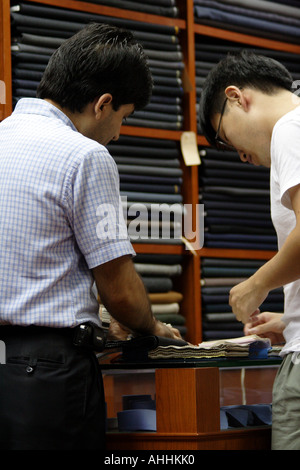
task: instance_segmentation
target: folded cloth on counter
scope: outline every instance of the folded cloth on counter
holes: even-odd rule
[[[266,338],[261,338],[256,335],[223,339],[216,341],[205,341],[197,345],[192,345],[181,339],[172,339],[151,335],[147,336],[141,336],[125,341],[108,341],[106,344],[106,351],[97,355],[100,357],[111,352],[122,351],[122,356],[121,360],[127,362],[134,362],[165,359],[211,359],[247,357],[250,358],[268,358],[268,353],[271,349],[270,340]]]
[[[251,335],[237,338],[203,342],[196,346],[191,345],[181,346],[172,345],[166,346],[159,346],[148,352],[149,359],[156,359],[177,358],[179,359],[190,358],[214,358],[237,357],[267,357],[270,346],[270,340],[266,338],[261,338],[255,335]]]
[[[148,352],[160,346],[164,346],[175,345],[180,347],[188,345],[188,343],[181,339],[174,339],[162,337],[154,335],[148,335],[144,336],[140,336],[133,338],[129,340],[121,341],[107,341],[104,353],[97,356],[101,358],[102,355],[105,355],[110,352],[114,352],[118,351],[122,352],[122,358],[124,361],[133,362],[148,360]]]

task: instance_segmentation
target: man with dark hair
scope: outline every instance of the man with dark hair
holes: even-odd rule
[[[24,98],[19,101],[12,115],[0,124],[0,271],[1,285],[0,308],[0,338],[6,345],[6,364],[0,367],[0,448],[11,450],[55,450],[104,449],[105,417],[102,378],[94,350],[102,347],[102,331],[97,298],[92,289],[95,282],[102,302],[115,320],[134,334],[152,334],[174,338],[180,337],[179,332],[155,319],[142,281],[136,272],[132,260],[134,252],[128,237],[120,200],[118,171],[115,163],[104,146],[111,140],[117,140],[123,120],[136,109],[141,109],[149,102],[152,91],[152,78],[143,50],[130,33],[111,26],[91,24],[63,43],[50,60],[39,87],[37,99]]]
[[[243,162],[270,167],[271,213],[278,240],[278,253],[247,280],[231,289],[229,302],[238,320],[247,325],[247,332],[253,326],[263,332],[262,323],[268,325],[269,331],[263,331],[267,336],[272,333],[284,334],[285,342],[282,352],[284,359],[274,384],[273,407],[273,449],[300,449],[300,411],[298,405],[300,394],[300,368],[298,356],[300,350],[300,170],[300,98],[292,93],[292,78],[288,71],[278,62],[266,57],[244,51],[236,55],[229,55],[218,64],[209,74],[203,88],[200,106],[200,121],[202,130],[211,144],[218,149],[235,149]],[[259,308],[270,291],[284,285],[285,300],[284,315],[269,313],[259,314]]]

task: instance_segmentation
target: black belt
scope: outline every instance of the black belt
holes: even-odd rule
[[[84,347],[99,352],[103,351],[106,343],[108,329],[103,327],[99,327],[90,323],[84,323],[72,328],[56,328],[33,325],[28,326],[10,325],[0,325],[0,340],[4,340],[13,337],[17,339],[19,337],[24,338],[24,334],[27,334],[30,338],[39,337],[42,335],[55,335],[69,338],[73,345],[77,347]]]

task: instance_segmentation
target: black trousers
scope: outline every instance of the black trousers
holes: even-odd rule
[[[100,450],[104,449],[105,429],[105,404],[101,372],[94,352],[84,348],[75,347],[72,342],[73,330],[37,327],[0,326],[0,338],[6,345],[6,363],[0,366],[0,450],[79,450],[83,449]]]

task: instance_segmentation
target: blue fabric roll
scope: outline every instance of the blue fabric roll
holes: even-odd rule
[[[156,411],[147,409],[134,409],[132,410],[125,410],[117,413],[118,423],[118,427],[119,431],[156,431]]]

